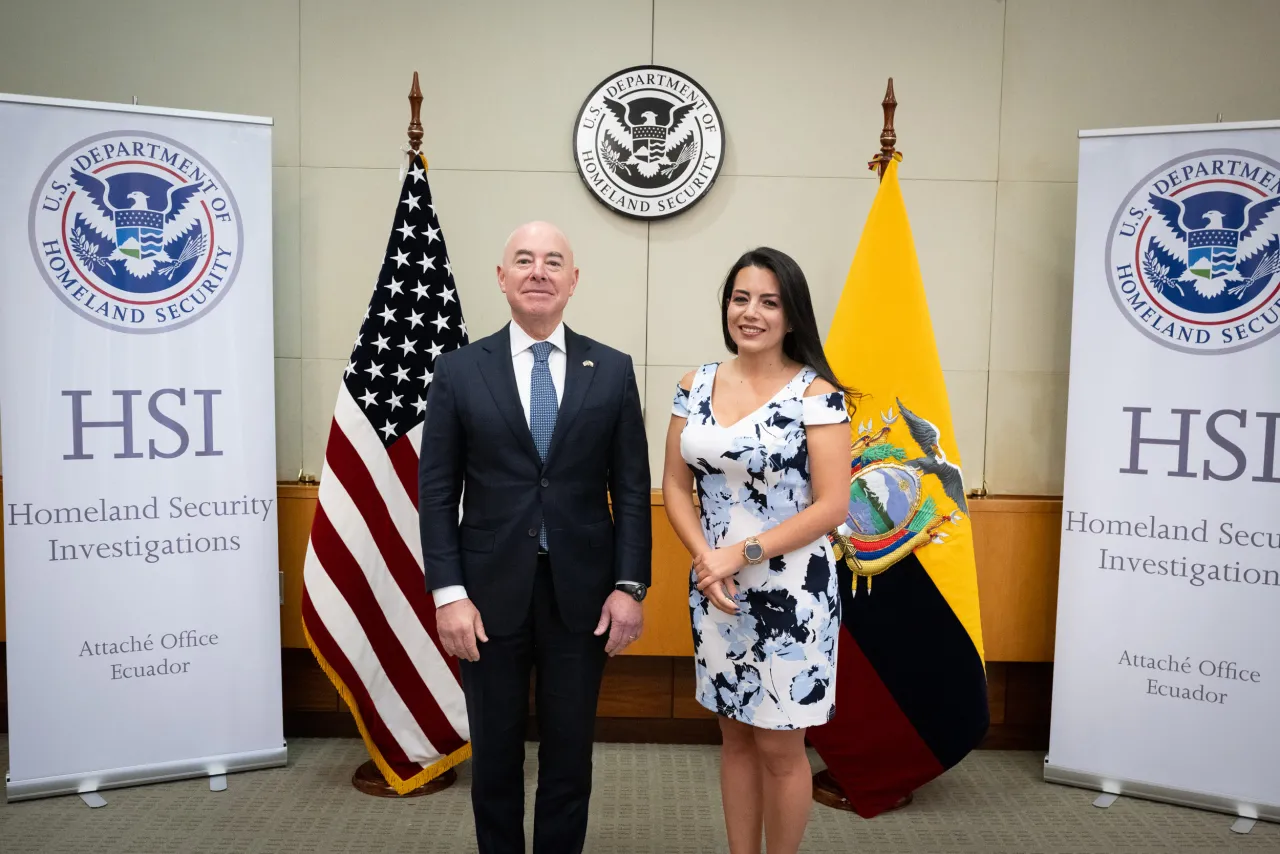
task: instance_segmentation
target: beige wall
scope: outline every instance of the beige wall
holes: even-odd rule
[[[430,176],[470,329],[475,336],[496,329],[506,316],[492,273],[501,242],[514,225],[536,216],[560,222],[575,242],[583,281],[568,315],[574,327],[634,355],[647,408],[656,483],[669,397],[681,372],[722,354],[715,298],[719,278],[741,250],[766,242],[794,254],[811,279],[821,328],[827,327],[875,187],[864,162],[876,150],[885,77],[895,76],[904,189],[917,240],[968,481],[996,493],[1057,493],[1061,491],[1070,323],[1077,128],[1280,118],[1278,0],[827,0],[584,0],[457,2],[412,0],[46,0],[5,4],[0,16],[0,91],[246,113],[274,116],[276,371],[279,476],[319,472],[338,378],[358,326],[391,224],[411,71],[421,71]],[[712,194],[686,215],[651,225],[623,219],[593,201],[573,170],[568,142],[576,110],[593,86],[612,71],[650,61],[678,68],[699,80],[717,102],[727,129],[726,165]]]

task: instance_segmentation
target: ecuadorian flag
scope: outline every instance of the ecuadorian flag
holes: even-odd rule
[[[971,527],[947,394],[895,161],[888,165],[858,245],[824,350],[838,378],[861,394],[853,419],[850,512],[834,536],[839,559],[842,606],[835,716],[828,724],[810,729],[808,737],[859,814],[869,818],[893,806],[899,799],[959,762],[985,736],[989,721],[976,572]]]

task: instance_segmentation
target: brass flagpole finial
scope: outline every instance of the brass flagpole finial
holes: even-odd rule
[[[894,126],[894,115],[896,110],[897,102],[894,94],[893,79],[889,77],[886,93],[882,103],[884,123],[880,137],[881,146],[880,151],[868,164],[869,169],[878,172],[878,177],[882,179],[889,163],[896,157],[901,158],[900,154],[895,149],[897,138]]]
[[[409,146],[415,152],[419,152],[423,134],[423,128],[420,118],[421,105],[423,98],[419,83],[418,71],[414,71],[411,88],[408,98],[411,108],[411,119],[408,129]]]

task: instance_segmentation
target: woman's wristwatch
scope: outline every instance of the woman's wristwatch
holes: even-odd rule
[[[764,559],[764,550],[757,537],[748,537],[743,544],[743,552],[744,558],[748,564],[753,565],[761,563]]]

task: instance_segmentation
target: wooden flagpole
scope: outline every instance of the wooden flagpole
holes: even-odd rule
[[[878,172],[878,176],[882,180],[888,165],[895,157],[897,137],[893,122],[897,104],[894,92],[893,79],[889,77],[885,96],[881,104],[884,118],[884,122],[880,138],[881,147],[879,153],[874,156],[867,166],[871,169]]]

